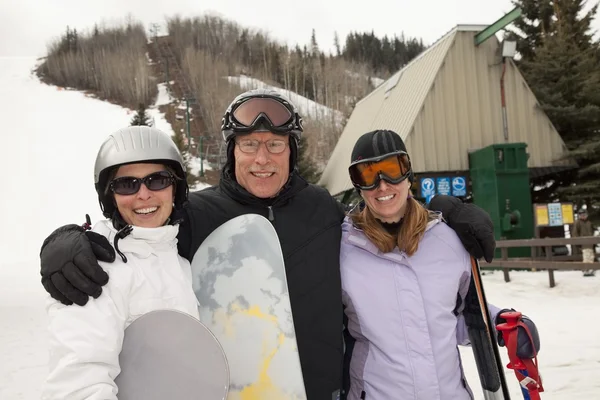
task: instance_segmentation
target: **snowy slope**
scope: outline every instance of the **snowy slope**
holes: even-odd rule
[[[83,223],[84,213],[90,213],[94,222],[101,217],[93,185],[93,162],[100,143],[111,132],[129,123],[131,112],[120,107],[87,97],[75,91],[65,91],[39,83],[29,72],[36,60],[0,58],[0,119],[3,129],[0,150],[0,166],[3,173],[0,201],[4,222],[0,240],[0,377],[0,400],[39,400],[41,384],[45,378],[47,357],[45,302],[46,296],[39,282],[39,248],[43,239],[57,226],[70,222]],[[542,351],[539,359],[546,389],[543,400],[600,399],[600,321],[600,278],[583,278],[579,272],[556,272],[557,287],[549,289],[547,273],[512,272],[512,283],[504,283],[500,272],[484,276],[488,300],[500,307],[514,307],[530,315],[537,322],[542,338]],[[478,399],[482,399],[474,362],[469,349],[461,349],[468,379]],[[513,374],[507,370],[514,400],[521,396]],[[165,128],[159,114],[152,112],[158,127]],[[170,101],[159,95],[159,102]]]
[[[30,58],[0,58],[0,110],[2,129],[2,142],[0,146],[0,169],[3,173],[0,200],[0,207],[3,211],[3,227],[0,238],[0,399],[39,399],[39,387],[46,372],[45,312],[44,308],[45,294],[39,282],[39,250],[43,240],[54,228],[67,223],[83,223],[88,212],[94,222],[102,217],[94,188],[93,169],[97,151],[101,143],[111,132],[128,125],[132,117],[132,111],[95,99],[90,98],[79,92],[66,90],[42,84],[29,73],[37,60]],[[149,110],[158,128],[172,133],[170,126],[156,110]]]

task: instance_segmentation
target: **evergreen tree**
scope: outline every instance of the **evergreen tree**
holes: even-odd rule
[[[148,116],[146,112],[146,108],[144,104],[139,104],[138,110],[136,112],[130,124],[132,126],[150,126],[152,125],[152,121],[150,117]]]
[[[571,159],[577,162],[580,168],[577,173],[559,173],[533,180],[532,187],[544,185],[545,189],[533,191],[533,201],[548,202],[556,199],[573,201],[578,207],[587,203],[591,219],[599,218],[600,196],[600,67],[600,46],[592,39],[590,26],[598,7],[593,7],[586,13],[581,12],[586,2],[582,0],[558,0],[552,1],[520,0],[514,4],[521,6],[525,14],[525,22],[521,22],[519,28],[530,35],[524,38],[517,37],[522,58],[520,62],[521,69],[542,107],[566,143]]]
[[[425,48],[421,40],[413,39],[406,39],[403,34],[400,38],[395,36],[393,40],[385,36],[381,39],[376,36],[373,32],[360,34],[351,32],[346,38],[346,42],[342,54],[345,59],[356,62],[369,64],[376,72],[383,72],[394,73],[400,69],[422,52]]]
[[[317,183],[320,177],[320,174],[308,154],[308,145],[307,141],[306,136],[302,136],[299,142],[298,149],[298,171],[300,176],[301,176],[310,183]]]
[[[514,25],[521,33],[512,32],[511,38],[518,38],[517,45],[517,50],[525,60],[533,60],[536,50],[541,46],[543,37],[550,34],[552,30],[554,11],[551,0],[513,0],[513,5],[522,8],[522,17],[514,21]]]
[[[339,57],[341,56],[341,49],[340,45],[339,38],[337,31],[335,31],[334,34],[334,47],[336,52],[336,56]]]
[[[314,28],[313,27],[311,35],[310,48],[310,54],[313,58],[314,57],[318,56],[320,51],[318,45],[316,38],[316,32]]]
[[[76,29],[71,30],[69,26],[67,26],[65,34],[61,36],[57,52],[58,54],[67,53],[72,53],[77,52],[78,48],[78,43],[79,37]]]

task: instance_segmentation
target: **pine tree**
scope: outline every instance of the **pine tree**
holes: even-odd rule
[[[571,159],[577,162],[580,168],[576,173],[558,173],[532,181],[532,187],[542,185],[545,189],[533,192],[533,200],[537,202],[548,202],[556,199],[572,201],[578,206],[587,204],[591,220],[600,217],[600,73],[600,45],[592,39],[590,26],[597,10],[597,5],[583,14],[584,0],[558,0],[552,1],[522,0],[514,3],[523,7],[526,19],[519,28],[530,35],[525,38],[517,38],[521,56],[520,67],[542,107],[566,143]]]
[[[597,132],[599,128],[597,120],[600,112],[599,103],[590,102],[590,95],[597,96],[596,90],[600,89],[597,82],[598,74],[593,61],[595,57],[593,49],[581,50],[567,37],[560,33],[556,34],[545,39],[544,45],[537,50],[535,60],[531,62],[522,61],[523,69],[528,81],[545,111],[571,150]]]
[[[150,117],[148,116],[146,112],[146,108],[144,104],[139,104],[139,107],[131,121],[130,125],[133,126],[150,126],[152,125],[152,121]]]
[[[342,54],[345,59],[356,62],[370,64],[374,71],[394,73],[400,69],[422,52],[425,48],[421,40],[413,39],[406,39],[403,34],[400,38],[394,36],[393,40],[385,36],[381,39],[376,36],[374,32],[368,33],[351,33],[346,38],[346,42]]]
[[[334,47],[336,52],[336,56],[339,57],[342,55],[338,34],[336,30],[334,33]]]
[[[517,50],[524,59],[530,61],[534,59],[536,50],[541,46],[543,37],[550,34],[552,30],[554,11],[551,0],[513,0],[513,5],[520,7],[522,10],[522,17],[514,21],[514,25],[522,33],[513,33],[510,38],[520,38],[517,42]]]
[[[320,174],[317,169],[310,157],[308,153],[308,145],[307,141],[306,136],[302,136],[299,142],[298,149],[298,171],[300,176],[301,176],[310,183],[317,183],[320,177]]]
[[[310,48],[310,54],[313,58],[314,57],[318,56],[320,51],[319,48],[316,37],[316,32],[314,28],[313,27],[311,35]]]

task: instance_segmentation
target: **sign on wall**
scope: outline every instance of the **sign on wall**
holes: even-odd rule
[[[548,209],[546,204],[535,204],[534,207],[534,214],[537,226],[547,226],[549,221],[548,213]]]
[[[438,177],[437,180],[437,194],[445,195],[449,195],[451,194],[451,190],[450,179],[449,177]]]
[[[552,226],[557,226],[564,225],[563,220],[562,212],[562,208],[560,203],[549,203],[548,206],[549,225]]]
[[[562,203],[561,205],[562,207],[563,224],[573,224],[574,222],[574,214],[573,205],[570,203]]]
[[[431,178],[423,178],[420,180],[421,196],[421,197],[425,198],[427,205],[431,199],[435,194],[435,183],[433,179]]]
[[[449,195],[459,197],[467,196],[467,179],[463,176],[445,176],[433,178],[429,177],[420,179],[420,196],[425,199],[428,204],[430,199],[437,194],[444,195]]]
[[[561,226],[567,224],[574,224],[574,218],[573,203],[549,203],[547,204],[534,204],[534,209],[535,225],[539,227],[544,226]]]
[[[452,195],[457,197],[466,196],[466,178],[461,176],[457,177],[452,178]]]

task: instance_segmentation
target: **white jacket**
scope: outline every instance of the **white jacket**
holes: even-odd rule
[[[102,295],[97,299],[91,298],[85,306],[65,306],[51,298],[48,307],[50,340],[49,374],[43,388],[42,399],[79,400],[116,400],[117,389],[114,380],[120,372],[119,359],[125,330],[135,319],[148,312],[161,309],[172,309],[187,313],[198,319],[198,304],[192,288],[191,268],[189,262],[178,255],[177,240],[178,226],[165,226],[157,228],[145,228],[135,227],[128,236],[118,242],[119,249],[127,258],[128,262],[124,263],[118,254],[114,263],[99,263],[109,275],[109,282],[104,286]],[[100,221],[93,230],[105,236],[113,243],[116,232],[110,221]]]

